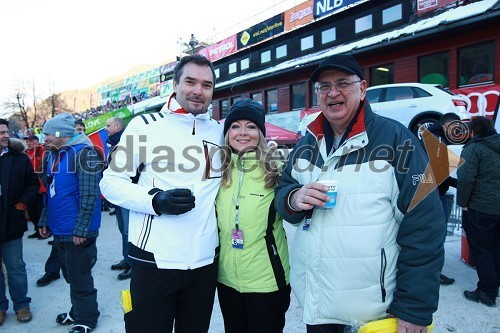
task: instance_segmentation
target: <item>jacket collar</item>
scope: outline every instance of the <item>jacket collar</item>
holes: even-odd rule
[[[206,112],[204,113],[198,114],[195,116],[188,112],[180,106],[180,105],[175,98],[176,94],[174,92],[169,98],[169,99],[166,104],[162,107],[161,111],[165,111],[170,113],[173,114],[179,114],[188,116],[190,115],[198,119],[209,119],[210,115]]]
[[[341,140],[340,145],[345,141],[361,133],[365,132],[366,128],[365,123],[374,116],[365,98],[360,104],[353,118],[349,124]],[[322,111],[321,114],[312,122],[307,126],[308,131],[319,141],[324,138],[325,133],[324,126],[329,125],[328,121]]]

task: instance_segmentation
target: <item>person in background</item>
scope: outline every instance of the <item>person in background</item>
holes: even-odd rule
[[[422,180],[429,177],[424,173],[429,162],[417,138],[400,123],[373,113],[365,97],[367,85],[360,66],[352,56],[338,54],[324,59],[312,74],[321,113],[308,127],[306,135],[298,142],[290,156],[276,190],[276,208],[286,221],[298,225],[292,249],[290,278],[292,288],[303,310],[303,319],[307,325],[307,332],[343,332],[346,325],[393,316],[398,320],[398,332],[426,332],[438,305],[439,295],[439,277],[444,261],[444,244],[446,228],[443,212],[436,189],[426,195],[416,195],[418,187],[426,185]],[[325,193],[329,188],[320,181],[336,181],[334,201]]]
[[[116,277],[120,280],[131,278],[131,265],[130,260],[128,257],[128,236],[129,214],[129,210],[123,207],[115,206],[116,216],[118,228],[121,234],[122,244],[122,251],[123,259],[118,263],[111,266],[111,270],[124,270]],[[107,120],[106,129],[108,134],[108,138],[106,142],[109,148],[108,163],[109,163],[111,155],[116,148],[124,131],[124,124],[123,119],[117,117],[113,117]]]
[[[442,147],[429,147],[432,149],[425,149],[432,163],[433,169],[435,176],[446,177],[438,187],[439,196],[445,216],[446,222],[448,224],[450,213],[450,208],[447,203],[446,194],[451,186],[456,188],[457,179],[447,175],[449,175],[450,166],[447,149],[439,149]],[[447,146],[454,143],[449,140],[452,134],[449,130],[454,130],[453,125],[461,121],[461,119],[456,113],[446,113],[441,116],[439,122],[428,128],[428,132],[424,132],[423,137],[423,142],[425,142],[426,135],[429,133],[435,136],[440,142]],[[443,274],[440,274],[440,285],[452,285],[456,280]]]
[[[96,240],[98,236],[101,219],[99,184],[101,178],[103,162],[88,137],[80,133],[75,133],[75,121],[72,115],[68,113],[61,113],[45,123],[43,130],[45,137],[45,143],[50,153],[47,163],[47,176],[48,192],[46,205],[43,210],[39,224],[41,236],[45,238],[53,234],[54,238],[53,246],[56,248],[63,275],[70,287],[71,310],[56,316],[56,322],[62,325],[74,324],[69,333],[90,333],[96,326],[99,315],[97,299],[97,293],[92,275],[92,268],[95,264],[97,259]]]
[[[42,239],[38,231],[38,223],[43,205],[43,198],[45,194],[46,190],[42,180],[42,165],[45,151],[42,145],[40,144],[38,136],[33,134],[24,138],[27,146],[26,153],[28,156],[36,174],[38,176],[40,185],[39,190],[39,194],[36,199],[34,204],[28,207],[28,214],[30,219],[34,225],[34,233],[28,236],[28,238],[33,238]]]
[[[49,241],[49,245],[51,246],[51,251],[45,263],[45,274],[41,278],[37,280],[36,284],[40,287],[46,286],[56,280],[60,279],[60,272],[61,268],[60,261],[57,248],[53,245],[53,241]],[[80,135],[79,140],[88,142],[85,138],[85,126],[82,121],[75,121],[75,134]],[[46,187],[47,177],[46,170],[47,172],[47,161],[50,154],[45,154],[42,164],[41,172],[42,176],[42,182],[45,188]]]
[[[125,325],[127,333],[158,332],[171,332],[175,321],[175,333],[199,333],[208,331],[214,301],[217,278],[218,256],[218,234],[214,203],[220,183],[221,160],[211,157],[211,151],[222,145],[222,125],[206,113],[211,103],[215,84],[215,74],[212,62],[200,55],[191,55],[181,58],[174,69],[173,83],[174,91],[160,112],[143,115],[133,118],[126,128],[106,170],[100,185],[103,194],[112,204],[130,209],[128,254],[132,261],[132,272],[130,291],[133,309],[125,314]]]
[[[75,121],[75,132],[78,133],[85,133],[86,129],[85,123],[83,121],[79,120],[77,121]]]
[[[25,263],[23,259],[23,235],[28,229],[25,215],[29,206],[34,204],[39,190],[39,182],[29,159],[24,152],[24,146],[21,140],[9,139],[9,121],[0,118],[0,267],[2,261],[5,265],[7,276],[6,280],[1,266],[0,269],[0,325],[4,322],[9,304],[6,294],[6,281],[9,288],[9,292],[18,321],[25,323],[32,319],[30,308],[31,298],[27,296],[28,290],[28,282]]]
[[[500,284],[500,192],[500,135],[496,133],[493,123],[489,118],[479,117],[469,122],[469,127],[472,133],[472,139],[464,147],[461,154],[464,162],[457,171],[457,204],[462,207],[467,216],[467,223],[463,226],[466,233],[471,255],[474,260],[478,277],[477,289],[470,291],[464,291],[465,298],[471,301],[483,303],[488,306],[495,306]]]
[[[250,99],[245,99],[234,103],[224,123],[225,144],[226,148],[223,161],[222,185],[217,196],[216,204],[220,243],[220,254],[217,291],[226,333],[254,332],[282,332],[285,325],[285,314],[290,304],[289,263],[287,241],[281,218],[274,208],[274,189],[277,185],[281,164],[279,156],[273,156],[265,140],[265,115],[261,104]]]

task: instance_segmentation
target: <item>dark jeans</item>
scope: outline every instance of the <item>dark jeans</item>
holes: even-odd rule
[[[126,333],[159,333],[172,332],[173,325],[175,319],[175,333],[204,333],[208,332],[215,295],[218,261],[212,264],[199,268],[190,270],[159,269],[138,265],[133,262],[130,288],[133,310],[125,314]]]
[[[468,209],[467,217],[468,221],[466,232],[471,254],[475,262],[477,274],[479,279],[477,287],[493,299],[495,299],[500,283],[500,215],[492,215],[483,213],[472,209]]]
[[[97,257],[96,238],[89,238],[81,245],[77,246],[70,242],[64,242],[54,241],[54,245],[57,249],[63,275],[65,279],[70,285],[70,296],[72,307],[70,311],[74,320],[75,324],[82,324],[95,329],[99,315],[97,299],[97,289],[95,289],[91,270],[95,264]]]
[[[335,324],[323,324],[321,325],[307,325],[307,333],[343,333],[345,328],[345,325]]]
[[[290,295],[291,289],[289,285],[281,290],[265,293],[241,293],[234,289],[218,282],[217,287],[218,298],[224,321],[225,333],[282,333],[285,325],[285,314],[289,307],[290,303]]]

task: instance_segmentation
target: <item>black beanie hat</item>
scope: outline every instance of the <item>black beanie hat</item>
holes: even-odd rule
[[[234,122],[240,120],[247,120],[255,123],[260,130],[264,136],[266,135],[265,116],[263,108],[261,104],[251,99],[245,99],[238,101],[231,106],[229,115],[227,117],[224,122],[224,136],[228,130],[230,125]]]

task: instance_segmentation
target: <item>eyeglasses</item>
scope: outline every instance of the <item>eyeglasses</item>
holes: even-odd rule
[[[345,80],[341,80],[333,83],[334,84],[327,82],[319,84],[316,85],[316,91],[317,91],[322,94],[326,94],[330,92],[332,88],[332,86],[335,86],[335,89],[339,92],[345,91],[352,84],[361,82],[361,80],[353,81],[350,82]]]

